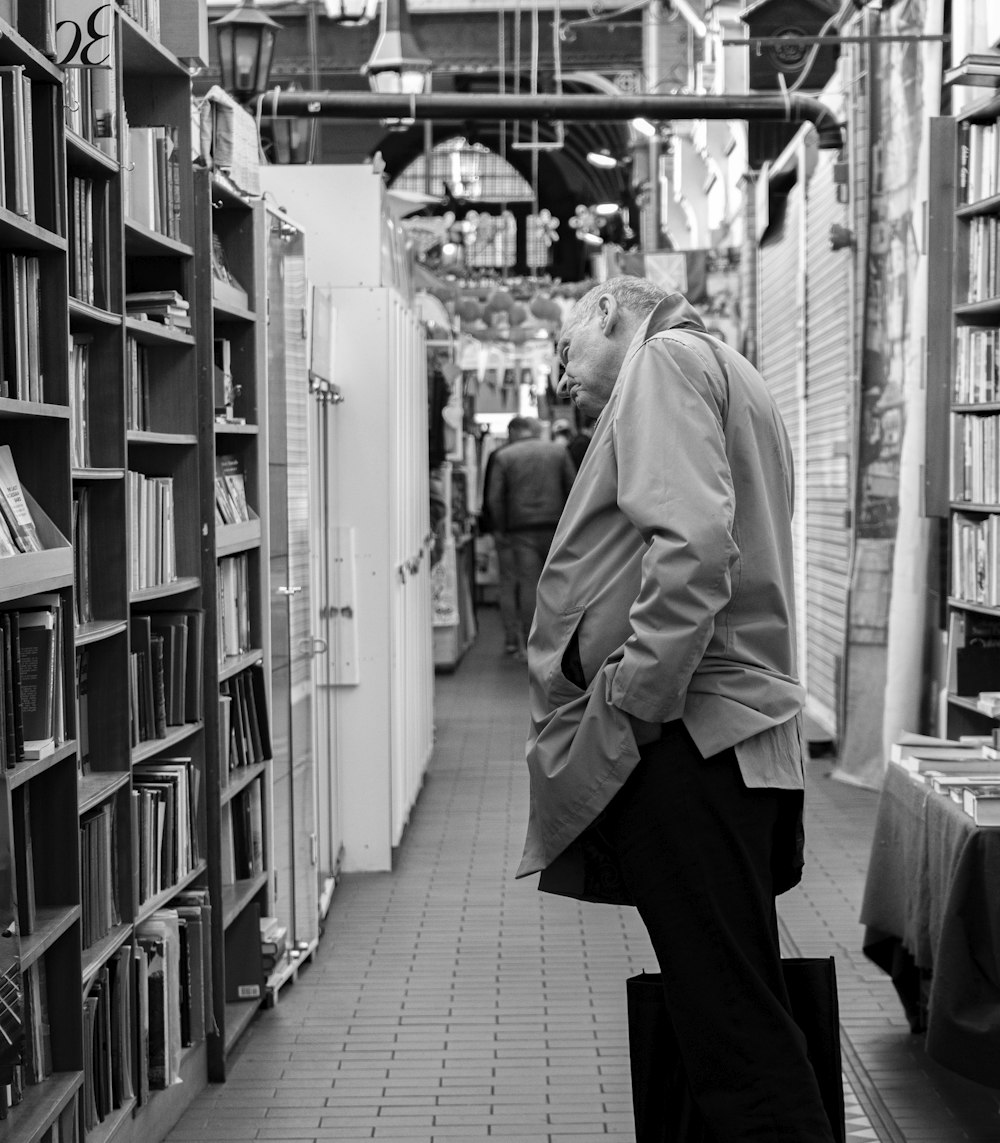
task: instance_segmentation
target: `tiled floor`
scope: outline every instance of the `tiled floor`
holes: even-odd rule
[[[502,657],[495,614],[484,608],[481,635],[454,674],[437,676],[435,753],[392,873],[345,876],[337,888],[317,957],[253,1025],[237,1052],[228,1082],[202,1093],[168,1138],[171,1143],[213,1143],[217,1140],[353,1141],[391,1139],[420,1143],[491,1138],[516,1143],[632,1143],[623,981],[632,973],[655,967],[644,932],[632,910],[582,904],[537,893],[533,880],[513,881],[523,839],[526,803],[522,756],[524,725],[524,667]],[[803,885],[780,899],[785,952],[836,953],[840,988],[849,1139],[904,1143],[1000,1140],[999,1093],[963,1081],[927,1061],[919,1038],[910,1035],[888,980],[862,957],[857,916],[877,795],[828,780],[829,759],[813,760],[807,808],[808,870]]]

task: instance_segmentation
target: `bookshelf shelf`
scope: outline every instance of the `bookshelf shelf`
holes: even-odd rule
[[[65,253],[67,248],[66,240],[58,235],[0,205],[0,246],[12,250],[46,253]]]
[[[126,922],[118,925],[106,936],[83,950],[82,976],[84,989],[88,988],[93,979],[99,970],[118,949],[132,937],[132,926]]]
[[[1000,412],[1000,402],[984,402],[960,403],[953,403],[952,408],[952,412],[972,415],[981,413],[988,414]]]
[[[76,329],[82,330],[107,327],[120,327],[122,323],[122,315],[108,311],[94,305],[70,296],[69,301],[69,313],[72,326]]]
[[[3,396],[0,400],[0,418],[5,420],[34,418],[47,418],[64,421],[69,419],[69,410],[67,406],[55,404],[21,400]]]
[[[88,1143],[112,1143],[119,1135],[123,1134],[131,1120],[133,1111],[137,1104],[137,1098],[133,1097],[123,1102],[121,1108],[113,1109],[104,1120],[86,1134]]]
[[[232,885],[222,885],[222,927],[228,929],[266,885],[268,879],[265,873],[253,878],[239,881]]]
[[[954,311],[956,316],[962,318],[985,319],[994,318],[1000,316],[1000,297],[993,297],[982,301],[963,303],[955,306]]]
[[[90,483],[117,482],[125,479],[125,470],[120,468],[102,468],[85,467],[81,468],[74,468],[71,473],[72,480],[79,483]]]
[[[179,73],[183,74],[183,65],[162,45],[155,40],[129,15],[121,13],[121,32],[123,65],[126,71],[134,74],[176,79]]]
[[[216,557],[222,557],[261,546],[261,527],[260,520],[256,519],[241,523],[218,526],[216,532]]]
[[[95,178],[112,178],[120,172],[120,165],[117,160],[104,153],[99,147],[68,129],[66,134],[67,162],[74,169]]]
[[[228,657],[219,665],[218,676],[220,681],[224,681],[233,677],[248,668],[262,661],[264,657],[263,649],[254,649],[237,656]]]
[[[966,219],[992,213],[1000,209],[1000,193],[959,207],[956,212],[956,218],[961,219]]]
[[[220,796],[220,803],[224,805],[229,803],[238,794],[245,789],[255,780],[265,774],[265,763],[257,763],[234,771],[229,774],[228,782],[223,786]]]
[[[977,702],[975,698],[953,694],[947,695],[947,702],[951,706],[972,712],[982,717],[990,717],[978,709]]]
[[[133,764],[145,761],[154,758],[159,755],[173,750],[200,732],[203,728],[201,723],[192,723],[177,727],[171,727],[165,736],[142,742],[133,747],[131,754]]]
[[[196,590],[200,585],[200,580],[196,577],[182,577],[167,584],[133,591],[129,593],[129,601],[134,604],[152,603]]]
[[[948,602],[949,607],[960,610],[970,611],[985,615],[990,615],[1000,617],[1000,607],[992,607],[987,605],[965,600],[957,597],[949,597]]]
[[[963,501],[951,501],[951,509],[967,513],[983,514],[987,515],[1000,512],[1000,503],[989,504],[985,503],[978,503]]]
[[[32,780],[74,754],[76,750],[76,742],[72,740],[59,746],[50,754],[44,758],[21,762],[7,772],[7,780],[12,790]]]
[[[75,641],[77,648],[101,642],[127,632],[127,623],[122,619],[121,621],[94,621],[82,624],[75,629]]]
[[[185,888],[204,876],[207,866],[205,861],[200,861],[191,872],[179,880],[173,885],[161,891],[142,904],[137,911],[136,918],[137,924],[151,917],[155,912],[173,899]]]
[[[231,1051],[252,1021],[259,1008],[259,1001],[228,1002],[225,1006],[226,1052]]]
[[[145,226],[134,219],[125,218],[125,249],[128,257],[154,258],[191,258],[195,251],[188,244]]]
[[[79,922],[81,911],[79,904],[68,907],[58,908],[38,907],[36,914],[35,932],[21,936],[21,953],[20,958],[22,971],[33,964],[75,925]]]
[[[71,586],[73,579],[73,564],[72,549],[68,545],[58,548],[0,559],[0,602],[7,603],[22,597],[41,592],[51,592]]]
[[[138,343],[145,345],[170,345],[193,346],[195,342],[193,336],[185,331],[173,328],[158,322],[131,317],[126,317],[126,328],[129,334],[135,338]]]
[[[130,430],[127,434],[127,441],[129,445],[163,446],[174,447],[189,447],[199,444],[196,434],[159,432],[140,430]]]
[[[129,785],[130,776],[127,770],[122,772],[96,772],[80,775],[78,800],[79,814],[84,814],[110,798],[115,792]]]
[[[255,436],[259,435],[259,426],[255,424],[240,423],[234,422],[214,422],[214,431],[217,436]]]
[[[16,1109],[17,1139],[22,1143],[40,1143],[43,1137],[82,1086],[83,1071],[53,1073],[40,1084],[25,1086],[23,1099]]]
[[[256,313],[252,310],[219,300],[213,299],[213,311],[216,323],[237,322],[252,323],[256,321]]]

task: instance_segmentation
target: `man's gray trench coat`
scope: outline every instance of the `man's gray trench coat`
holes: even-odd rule
[[[655,724],[681,719],[704,757],[734,746],[745,782],[750,787],[802,788],[801,689],[796,676],[791,528],[793,477],[788,437],[763,379],[744,358],[709,336],[697,312],[679,295],[670,295],[655,309],[634,339],[565,506],[538,588],[536,615],[529,640],[530,729],[527,750],[530,785],[530,821],[519,877],[545,869],[540,888],[617,901],[619,892],[594,890],[594,870],[583,867],[601,856],[590,826],[636,766],[639,756],[629,715]]]

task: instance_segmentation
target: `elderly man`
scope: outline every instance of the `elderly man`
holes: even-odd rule
[[[519,877],[541,870],[540,888],[581,898],[635,904],[649,933],[663,976],[665,1001],[691,1094],[715,1143],[832,1143],[833,1138],[801,1034],[790,1015],[781,969],[774,897],[801,877],[802,690],[796,677],[791,522],[793,490],[790,450],[784,427],[762,377],[741,355],[712,339],[687,300],[640,279],[621,277],[593,289],[573,309],[558,341],[564,386],[581,412],[599,418],[538,583],[536,616],[528,647],[531,726],[527,753],[531,785],[530,824]]]

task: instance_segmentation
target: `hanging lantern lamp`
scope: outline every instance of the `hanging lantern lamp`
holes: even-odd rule
[[[422,54],[411,26],[410,16],[405,0],[383,0],[381,15],[381,31],[371,57],[361,70],[368,77],[372,92],[379,94],[423,94],[433,62]]]
[[[212,23],[217,35],[218,52],[222,75],[221,86],[238,101],[245,102],[267,90],[276,36],[281,25],[254,7],[254,0],[243,0],[240,4]]]

